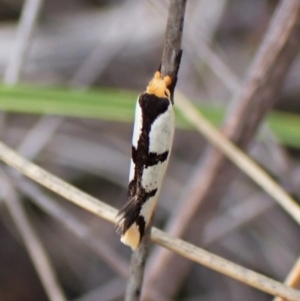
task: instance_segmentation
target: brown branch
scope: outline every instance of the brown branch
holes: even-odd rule
[[[285,281],[285,284],[291,287],[299,288],[300,284],[300,257],[299,257],[296,262],[295,264],[289,273]],[[286,301],[288,300],[278,297],[277,297],[273,300],[276,301]]]
[[[279,5],[273,17],[261,46],[258,51],[242,88],[233,100],[233,108],[228,114],[223,128],[225,135],[244,150],[253,137],[259,124],[273,105],[281,85],[289,67],[297,54],[299,47],[299,30],[300,2],[296,0],[285,0]],[[203,227],[210,218],[218,205],[221,197],[225,193],[227,188],[234,177],[235,171],[222,153],[214,149],[210,149],[203,162],[199,164],[188,186],[187,195],[179,202],[179,206],[168,224],[167,229],[173,236],[181,236],[185,234],[191,242],[199,241]],[[183,260],[174,254],[161,249],[156,251],[149,263],[149,272],[146,282],[147,291],[158,291],[167,298],[174,296],[190,267],[189,262]],[[166,283],[165,279],[173,279]],[[174,273],[174,270],[181,273]]]
[[[3,198],[11,217],[23,241],[25,247],[36,271],[50,301],[65,301],[67,300],[60,285],[45,248],[42,244],[29,220],[16,192],[11,184],[9,179],[4,171],[0,168],[0,185],[3,196]]]
[[[186,0],[176,0],[170,2],[167,25],[166,30],[165,39],[162,57],[161,68],[162,75],[169,75],[172,79],[176,79],[179,68],[181,52],[181,44],[182,36],[184,21],[184,17],[186,4]]]
[[[34,30],[37,19],[42,6],[43,2],[42,0],[27,0],[24,4],[22,11],[21,17],[19,21],[13,48],[10,54],[8,64],[5,71],[4,80],[5,84],[9,85],[13,85],[17,83],[19,79],[22,67],[28,46],[30,42],[31,37]]]
[[[288,287],[274,280],[255,272],[237,265],[229,261],[197,247],[182,240],[173,238],[166,233],[155,228],[151,229],[151,240],[168,249],[195,262],[208,267],[219,272],[252,286],[265,292],[285,298],[289,300],[296,301],[300,301],[300,292],[294,289]],[[22,173],[28,177],[78,206],[112,223],[117,223],[116,217],[117,210],[114,208],[87,194],[25,159],[0,141],[0,159],[7,164]],[[156,301],[162,298],[155,298]],[[158,296],[157,292],[154,293]]]
[[[153,241],[180,255],[183,249],[185,254],[190,260],[201,264],[230,277],[239,280],[243,279],[242,282],[258,289],[264,288],[264,292],[271,294],[287,294],[283,284],[274,280],[270,281],[270,279],[255,272],[233,263],[216,255],[212,256],[206,251],[182,240],[172,238],[167,234],[155,228],[152,229],[151,237]],[[295,290],[289,293],[287,300],[297,300],[300,296],[300,291]],[[163,283],[166,284],[167,280]]]
[[[37,185],[25,179],[17,177],[15,173],[11,173],[19,190],[26,196],[30,198],[33,203],[34,203],[45,212],[54,218],[75,235],[88,247],[92,250],[110,266],[116,273],[125,278],[129,276],[127,262],[108,244],[103,242],[99,237],[95,238],[90,229],[89,226],[79,220],[72,214],[48,195],[43,192]]]
[[[171,94],[173,99],[174,90],[177,80],[177,74],[179,69],[181,56],[181,44],[185,10],[186,0],[174,0],[170,2],[165,38],[161,66],[161,72],[163,76],[168,75],[171,77],[172,81]],[[144,273],[144,271],[148,250],[150,231],[152,225],[152,221],[150,221],[149,226],[137,250],[133,252],[131,260],[130,271],[130,277],[127,286],[125,300],[128,301],[136,301],[140,299]]]
[[[147,229],[142,241],[139,246],[137,250],[132,253],[130,265],[130,276],[127,285],[126,289],[125,300],[129,301],[136,300],[140,300],[142,286],[143,282],[145,265],[148,253],[148,249],[150,238],[150,232],[152,221],[150,221],[150,225]]]

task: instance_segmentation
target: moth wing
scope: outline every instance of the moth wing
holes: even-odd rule
[[[143,219],[140,215],[140,204],[133,198],[125,204],[123,208],[119,211],[118,216],[120,216],[117,226],[117,231],[121,236],[121,242],[129,246],[134,250],[138,247],[144,231],[145,223]]]

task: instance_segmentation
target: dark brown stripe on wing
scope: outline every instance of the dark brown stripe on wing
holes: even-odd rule
[[[146,161],[145,165],[146,169],[147,167],[157,165],[158,163],[162,163],[167,160],[169,152],[170,151],[165,151],[165,152],[161,154],[153,153],[155,152],[150,152],[148,155],[147,161]]]
[[[143,165],[145,167],[153,166],[159,163],[159,162],[162,163],[167,160],[169,152],[170,151],[165,151],[164,153],[158,154],[154,152],[151,152],[147,154],[147,158],[144,158],[144,162]],[[132,148],[132,159],[136,167],[138,164],[138,156],[136,148],[133,145]]]
[[[140,187],[140,191],[131,199],[127,202],[123,208],[119,211],[118,215],[121,215],[124,220],[122,232],[124,234],[131,226],[134,222],[137,222],[140,216],[140,212],[144,203],[146,203],[149,199],[150,198],[156,195],[158,189],[154,189],[148,192],[147,193],[145,189],[141,188]]]
[[[142,177],[144,168],[158,164],[157,163],[166,161],[168,157],[169,151],[159,154],[153,152],[149,152],[150,138],[149,136],[153,122],[162,114],[166,112],[171,104],[172,105],[168,98],[158,98],[157,96],[144,93],[139,96],[138,105],[140,105],[142,113],[142,125],[141,134],[138,140],[136,149],[133,145],[132,148],[132,159],[135,165],[134,177],[129,184],[128,191],[128,200],[124,207],[120,210],[119,215],[121,215],[123,222],[121,231],[123,235],[136,221],[142,238],[146,225],[144,217],[140,215],[142,207],[150,198],[155,196],[158,189],[154,189],[147,193],[142,184]]]
[[[150,137],[149,137],[152,125],[155,120],[162,114],[166,112],[171,104],[168,98],[158,98],[157,96],[145,93],[144,93],[139,96],[138,102],[141,108],[142,114],[142,128],[140,137],[137,144],[137,148],[132,147],[132,158],[135,164],[135,175],[137,178],[137,182],[141,183],[141,179],[144,166],[152,166],[156,163],[153,162],[163,162],[160,160],[165,160],[164,157],[167,156],[165,153],[161,154],[156,154],[157,157],[155,157],[155,153],[149,153]]]

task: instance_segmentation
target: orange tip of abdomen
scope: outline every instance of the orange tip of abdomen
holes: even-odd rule
[[[131,227],[122,235],[121,236],[121,242],[126,245],[131,247],[132,250],[136,250],[139,245],[140,241],[140,233],[138,225],[135,223],[133,223]]]

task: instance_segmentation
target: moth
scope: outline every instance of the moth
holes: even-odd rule
[[[121,242],[129,246],[134,250],[138,247],[146,229],[148,226],[155,209],[165,173],[168,163],[173,139],[175,124],[173,105],[171,94],[171,79],[168,75],[162,78],[160,71],[156,71],[145,92],[140,95],[137,100],[135,112],[135,117],[132,142],[132,155],[130,167],[128,194],[128,199],[126,204],[118,213],[119,219],[117,227],[117,231],[121,236]]]

